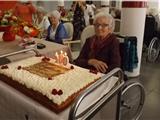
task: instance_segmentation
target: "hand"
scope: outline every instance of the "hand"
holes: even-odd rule
[[[104,73],[106,72],[108,68],[107,64],[102,61],[95,59],[89,59],[88,62],[88,64],[94,66],[95,67],[97,71]]]

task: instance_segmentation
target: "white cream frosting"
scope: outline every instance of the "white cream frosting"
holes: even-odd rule
[[[74,69],[72,69],[63,74],[61,74],[52,78],[52,80],[48,80],[48,78],[37,76],[39,75],[33,74],[23,69],[18,70],[17,68],[18,66],[25,67],[41,62],[42,57],[31,57],[31,58],[8,64],[8,69],[0,69],[0,73],[12,78],[14,80],[24,85],[28,88],[32,89],[41,93],[45,96],[46,96],[55,103],[59,105],[63,102],[70,96],[86,86],[87,85],[97,79],[101,77],[103,75],[100,73],[96,74],[90,73],[88,69],[86,69],[73,65],[74,67]],[[60,95],[53,95],[52,92],[53,89],[62,90],[64,94]],[[48,62],[55,63],[55,61],[56,60],[52,59]]]

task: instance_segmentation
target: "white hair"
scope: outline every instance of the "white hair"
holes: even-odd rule
[[[45,13],[46,15],[47,11],[41,6],[38,6],[37,9],[38,12]]]
[[[19,0],[20,3],[29,3],[29,0]]]
[[[55,10],[51,12],[48,14],[48,17],[52,17],[52,16],[58,19],[59,21],[61,16],[61,15],[59,11]]]
[[[107,19],[109,19],[109,27],[113,33],[115,26],[115,22],[113,17],[109,14],[103,11],[101,11],[99,12],[95,15],[93,23],[95,24],[98,18],[105,17]]]

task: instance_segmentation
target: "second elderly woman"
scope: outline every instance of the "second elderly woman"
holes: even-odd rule
[[[117,37],[113,34],[114,26],[114,21],[112,16],[104,12],[100,12],[96,14],[94,20],[95,35],[87,39],[81,51],[79,56],[75,61],[76,64],[82,67],[97,71],[104,73],[106,73],[115,68],[116,67],[120,67],[121,60],[120,56],[119,45],[119,41],[115,38]]]
[[[48,27],[47,34],[47,38],[45,38],[49,41],[55,42],[61,44],[63,44],[63,41],[61,41],[65,38],[67,38],[67,33],[65,28],[63,24],[63,23],[60,22],[60,17],[61,17],[60,13],[56,10],[52,11],[51,13],[49,13],[48,17],[49,15],[49,20],[51,25]]]

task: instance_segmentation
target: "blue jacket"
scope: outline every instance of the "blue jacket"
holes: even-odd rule
[[[52,26],[51,25],[49,26],[47,32],[48,30],[47,34],[47,36],[46,40],[58,43],[63,44],[62,39],[69,37],[68,36],[65,28],[63,24],[64,23],[60,23],[55,34],[55,40],[53,37],[53,39],[49,37],[50,35],[51,28]]]

